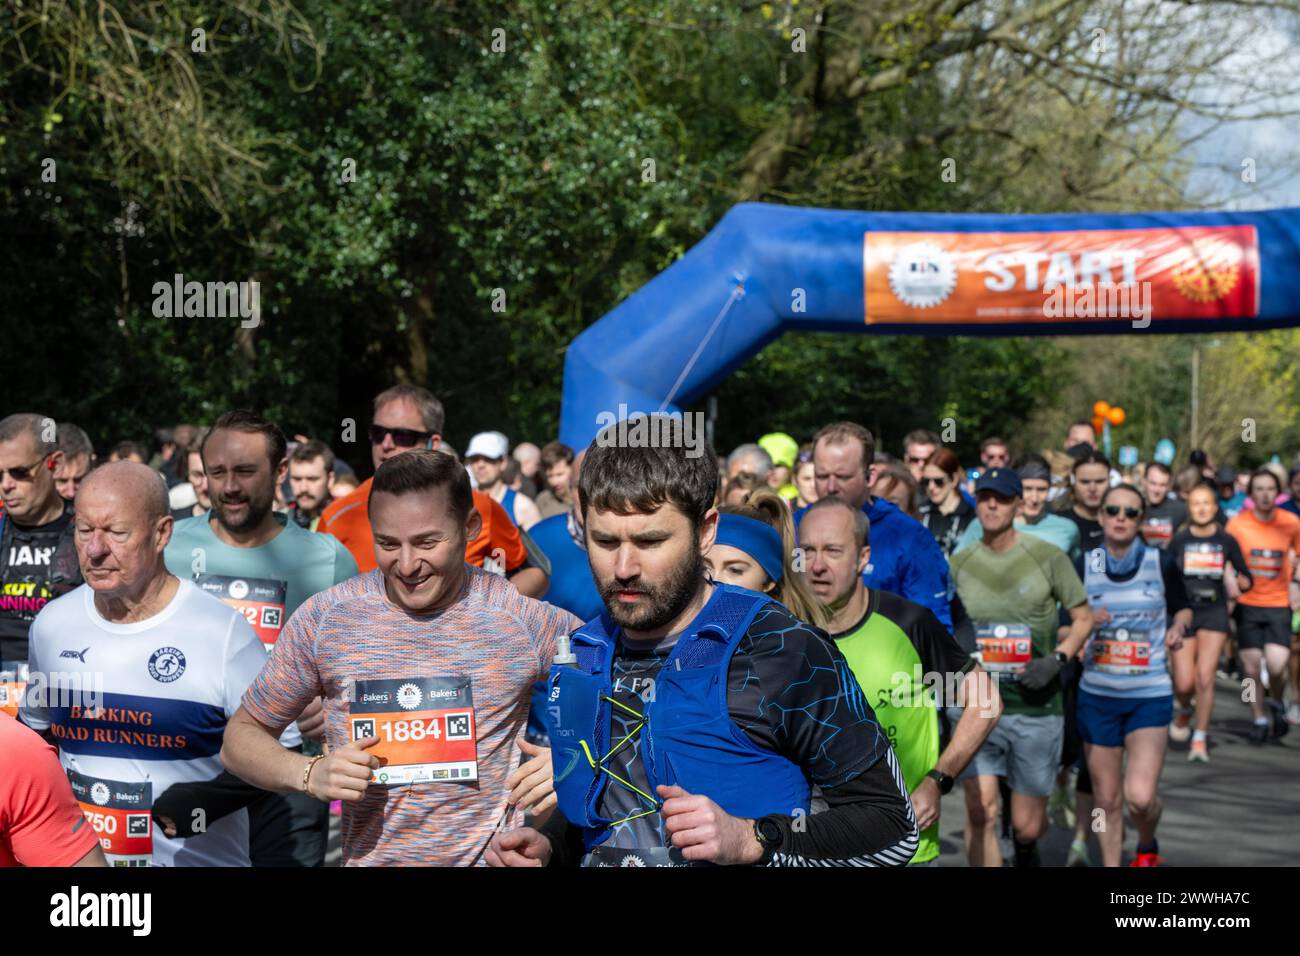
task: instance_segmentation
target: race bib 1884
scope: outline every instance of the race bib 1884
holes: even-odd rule
[[[375,736],[380,741],[368,751],[380,758],[382,767],[372,772],[372,782],[390,785],[435,782],[463,782],[477,780],[476,733],[471,680],[467,677],[437,677],[356,681],[349,722],[351,740]]]
[[[152,856],[151,784],[147,782],[130,783],[96,778],[68,770],[69,781],[74,795],[98,839],[110,866],[151,866]]]

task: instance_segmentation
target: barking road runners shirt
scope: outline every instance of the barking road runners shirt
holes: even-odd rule
[[[359,737],[377,735],[381,742],[369,750],[385,762],[360,802],[343,802],[343,858],[346,865],[477,865],[496,827],[510,828],[505,779],[520,763],[516,737],[524,732],[533,684],[548,675],[557,636],[575,630],[582,622],[564,610],[524,597],[502,577],[466,565],[466,581],[458,601],[439,613],[411,615],[389,602],[378,570],[355,577],[312,597],[290,618],[262,673],[245,694],[244,707],[255,720],[279,732],[316,696],[323,697],[327,742],[336,749]]]
[[[249,866],[247,813],[244,809],[215,821],[199,837],[169,839],[150,822],[152,802],[174,784],[212,780],[223,771],[219,755],[226,723],[239,705],[241,695],[266,662],[265,651],[242,615],[182,579],[175,597],[161,612],[144,621],[122,624],[106,621],[94,606],[93,590],[85,585],[47,605],[32,625],[29,662],[32,674],[42,674],[48,686],[42,694],[29,685],[21,719],[36,731],[51,731],[74,794],[93,825],[111,865]]]

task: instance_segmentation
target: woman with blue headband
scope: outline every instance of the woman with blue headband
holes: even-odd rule
[[[800,573],[792,568],[796,548],[793,522],[789,508],[780,496],[768,489],[757,489],[741,505],[721,505],[715,543],[704,559],[713,581],[735,585],[768,594],[788,608],[799,619],[825,630],[827,622],[825,611],[809,592]]]

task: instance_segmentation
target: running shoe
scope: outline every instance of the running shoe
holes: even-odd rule
[[[1292,725],[1300,725],[1300,701],[1293,701],[1287,709],[1286,718],[1288,723]]]
[[[1075,828],[1076,814],[1074,796],[1074,789],[1067,774],[1065,785],[1058,783],[1054,788],[1049,798],[1048,813],[1053,824],[1064,830],[1071,831]]]
[[[1256,745],[1262,745],[1270,738],[1270,726],[1267,724],[1253,724],[1247,738],[1250,743]]]
[[[1165,860],[1156,853],[1152,852],[1139,852],[1129,864],[1130,867],[1155,867],[1165,865]]]
[[[1183,743],[1191,738],[1191,711],[1179,709],[1169,727],[1169,736],[1172,741]]]
[[[1066,864],[1067,867],[1088,867],[1091,865],[1087,845],[1083,842],[1076,840],[1072,842],[1068,852]]]
[[[1290,726],[1286,718],[1286,712],[1281,702],[1269,700],[1269,702],[1272,713],[1272,736],[1275,739],[1285,736],[1290,730]]]
[[[1208,763],[1209,761],[1207,741],[1200,741],[1192,740],[1188,754],[1188,762]]]

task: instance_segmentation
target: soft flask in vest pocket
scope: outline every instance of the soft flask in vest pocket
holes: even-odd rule
[[[600,773],[592,764],[582,745],[580,728],[595,728],[597,739],[585,741],[593,757],[599,757],[607,750],[609,736],[608,719],[600,698],[611,690],[608,680],[601,676],[583,673],[573,667],[557,665],[552,667],[548,685],[545,713],[552,754],[554,788],[559,808],[567,820],[580,827],[593,828],[610,822],[595,813],[596,796],[600,786]]]

